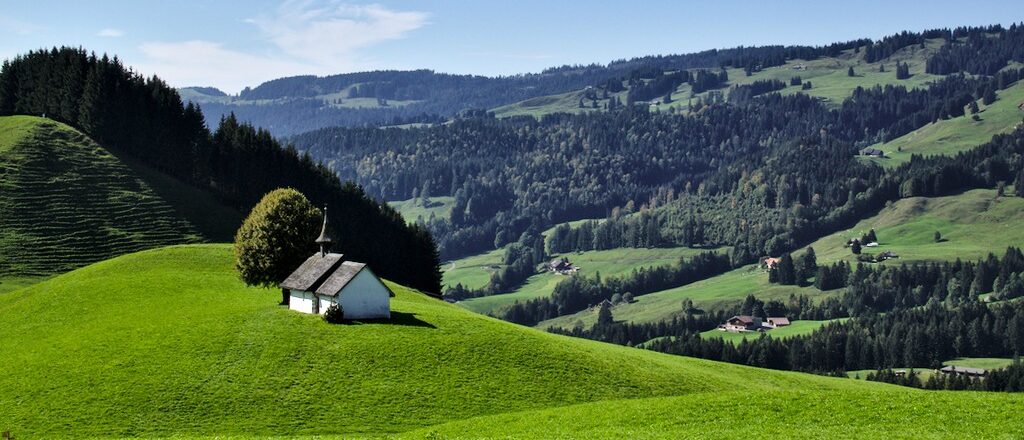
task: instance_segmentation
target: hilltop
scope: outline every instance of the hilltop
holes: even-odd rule
[[[783,411],[795,411],[808,399],[862,395],[863,399],[895,401],[922,400],[935,405],[956,402],[987,409],[959,430],[1007,423],[1006,400],[973,394],[925,393],[879,384],[722,364],[548,334],[471,313],[393,283],[392,322],[329,325],[316,316],[298,314],[278,305],[276,292],[242,286],[233,270],[230,249],[227,245],[189,245],[152,250],[111,259],[0,297],[0,313],[11,318],[0,322],[0,345],[9,372],[1,377],[0,424],[23,436],[96,436],[384,434],[469,419],[475,433],[484,434],[471,418],[520,411],[541,411],[537,421],[549,419],[542,412],[565,405],[604,401],[595,405],[610,409],[616,399],[686,396],[652,403],[652,408],[677,408],[672,402],[706,401],[710,392],[727,396],[740,388],[755,396],[797,393],[802,398],[778,403]],[[768,412],[755,411],[748,420],[771,427],[777,422]],[[520,432],[521,427],[501,417],[493,432]],[[646,429],[650,421],[639,417],[623,424],[621,429]],[[901,417],[921,417],[930,424],[912,429],[939,429],[934,419],[900,410]],[[854,400],[832,408],[841,413],[854,410]],[[889,419],[873,429],[901,428]],[[721,396],[705,410],[727,403]],[[656,420],[675,419],[666,412]]]
[[[231,236],[232,223],[240,220],[239,214],[216,203],[211,197],[139,164],[129,164],[73,128],[55,121],[29,116],[0,117],[0,201],[0,277],[49,275],[62,272],[117,255],[172,244],[225,239]]]

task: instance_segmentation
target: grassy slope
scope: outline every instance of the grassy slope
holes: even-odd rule
[[[972,190],[958,195],[933,198],[915,197],[901,200],[882,210],[876,215],[861,221],[852,228],[821,238],[813,244],[819,262],[831,262],[841,259],[853,262],[855,257],[845,245],[847,239],[859,236],[874,227],[881,246],[874,248],[863,248],[865,253],[876,253],[890,249],[900,255],[899,259],[890,261],[883,264],[898,264],[909,261],[934,260],[972,260],[985,257],[990,251],[1000,256],[1007,246],[1024,243],[1024,198],[1005,196],[996,200],[994,190]],[[935,243],[932,235],[939,230],[946,241]]]
[[[864,253],[876,253],[887,250],[895,251],[901,257],[881,264],[898,264],[911,261],[975,260],[986,256],[990,251],[1000,256],[1007,246],[1024,242],[1024,198],[1008,196],[995,200],[995,190],[972,190],[958,195],[933,198],[911,198],[900,200],[876,215],[863,220],[850,229],[826,236],[813,243],[819,263],[831,263],[841,259],[856,264],[854,256],[844,244],[848,238],[858,237],[874,227],[880,241],[880,247],[864,249]],[[636,322],[652,322],[670,317],[681,310],[681,301],[688,297],[701,307],[714,307],[737,302],[753,292],[760,299],[787,299],[791,293],[819,297],[840,291],[824,293],[812,287],[769,285],[766,274],[754,266],[748,266],[697,283],[637,297],[635,303],[619,305],[612,309],[615,319]],[[545,328],[552,326],[571,328],[581,322],[588,326],[596,322],[596,311],[588,310],[542,322],[538,327]],[[936,244],[932,236],[937,229],[946,240]]]
[[[803,335],[808,334],[832,322],[846,320],[844,319],[819,321],[813,320],[805,320],[793,321],[791,325],[770,330],[764,333],[765,334],[777,339],[784,339],[788,337]],[[701,338],[718,338],[736,343],[738,343],[744,339],[752,340],[760,337],[762,333],[756,333],[752,332],[742,333],[725,332],[717,330],[712,330],[701,333]]]
[[[704,249],[693,249],[685,247],[648,249],[644,248],[629,248],[561,254],[556,256],[564,256],[581,268],[579,275],[592,276],[596,273],[600,273],[602,277],[626,275],[636,269],[647,267],[662,266],[676,263],[680,257],[689,257],[705,251]],[[550,296],[556,285],[566,277],[546,271],[530,277],[525,284],[513,292],[461,301],[458,305],[480,313],[486,313],[495,311],[518,301],[522,302],[531,299]],[[492,252],[484,255],[497,257],[496,261],[470,260],[474,264],[482,264],[474,267],[477,272],[472,280],[484,278],[484,285],[489,277],[489,268],[500,263],[503,253]],[[488,271],[487,278],[480,277],[479,272]],[[445,273],[445,282],[449,283],[449,276]],[[460,279],[454,276],[452,280]]]
[[[668,438],[676,439],[731,438],[755,435],[766,438],[831,439],[840,438],[933,439],[964,438],[1018,438],[1024,435],[1024,424],[1020,423],[1018,411],[1022,396],[997,393],[957,392],[933,392],[909,389],[892,392],[857,390],[830,392],[815,392],[792,389],[776,393],[743,389],[720,393],[696,394],[676,397],[600,402],[536,411],[477,418],[429,428],[410,433],[409,438],[505,437],[511,434],[523,438]]]
[[[614,318],[620,321],[643,322],[652,322],[662,320],[681,312],[682,299],[689,298],[700,308],[712,308],[741,301],[749,294],[754,294],[761,300],[774,299],[785,300],[792,294],[813,296],[819,296],[824,293],[812,287],[785,286],[768,284],[767,275],[754,265],[737,269],[718,276],[675,288],[636,297],[636,301],[630,304],[622,304],[615,306],[612,310]],[[596,310],[587,310],[574,314],[560,317],[539,323],[538,328],[558,327],[571,328],[579,324],[589,326],[596,322]]]
[[[395,432],[470,417],[602,400],[677,395],[742,388],[774,394],[794,389],[885,391],[893,387],[703,361],[548,334],[471,313],[394,285],[393,322],[330,326],[316,316],[297,314],[277,305],[277,292],[242,286],[234,272],[228,245],[189,245],[147,251],[107,260],[0,297],[0,326],[0,352],[4,353],[5,374],[0,375],[0,426],[24,437],[167,435],[279,435]]]
[[[951,155],[971,148],[989,141],[993,135],[1009,132],[1021,123],[1024,113],[1018,106],[1024,104],[1024,81],[1019,81],[1014,85],[998,92],[998,100],[986,107],[979,99],[979,121],[974,121],[969,112],[961,117],[936,122],[927,125],[887,143],[876,144],[874,147],[885,151],[888,158],[875,158],[867,159],[886,166],[895,166],[908,161],[913,154],[924,155]]]
[[[448,196],[440,196],[436,197],[430,197],[431,202],[429,207],[424,207],[415,199],[388,202],[391,206],[397,210],[407,222],[416,222],[421,216],[425,221],[430,219],[431,214],[440,219],[448,219],[454,202],[454,197]]]
[[[172,207],[153,192],[151,187],[115,157],[80,133],[67,126],[45,119],[26,116],[0,117],[0,190],[0,276],[30,276],[56,273],[116,255],[169,244],[198,241],[202,238],[192,225],[176,215]]]

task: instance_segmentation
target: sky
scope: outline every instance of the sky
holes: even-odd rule
[[[275,78],[298,75],[324,75],[380,69],[431,69],[441,72],[495,76],[537,72],[552,65],[601,63],[644,55],[688,53],[706,49],[773,44],[819,45],[865,37],[876,39],[899,31],[1024,21],[1024,9],[1018,0],[994,1],[930,0],[924,8],[920,2],[890,0],[845,2],[791,0],[787,1],[675,0],[622,1],[594,0],[451,0],[447,1],[267,0],[225,1],[197,0],[155,1],[104,1],[0,0],[0,60],[35,49],[66,45],[117,56],[141,74],[160,76],[173,86],[215,86],[231,94]]]

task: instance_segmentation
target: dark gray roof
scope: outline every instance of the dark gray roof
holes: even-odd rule
[[[337,267],[341,264],[343,255],[336,253],[329,253],[323,256],[318,252],[310,257],[285,280],[280,284],[280,288],[287,289],[305,291],[311,291],[316,290],[333,271]]]
[[[333,297],[337,295],[348,283],[352,281],[359,272],[366,268],[366,264],[348,261],[346,261],[337,268],[316,291],[317,294]]]

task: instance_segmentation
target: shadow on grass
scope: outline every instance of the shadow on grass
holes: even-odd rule
[[[413,313],[399,312],[391,311],[391,319],[375,319],[353,320],[346,320],[341,325],[355,325],[374,324],[393,325],[417,327],[436,329],[436,326],[420,319]]]

